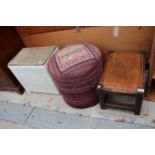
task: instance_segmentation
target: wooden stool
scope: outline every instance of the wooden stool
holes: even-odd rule
[[[109,53],[105,62],[104,68],[101,79],[97,87],[98,97],[99,95],[100,105],[102,109],[104,109],[108,107],[112,107],[125,109],[134,111],[135,115],[139,115],[140,114],[143,97],[144,91],[144,56],[142,53],[134,52],[112,52],[110,53]],[[128,104],[113,102],[106,102],[106,98],[108,94],[117,94],[130,95],[135,97],[136,99],[134,104]]]

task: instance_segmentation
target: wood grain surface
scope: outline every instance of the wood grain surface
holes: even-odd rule
[[[138,88],[143,88],[144,86],[144,76],[143,78],[144,72],[144,60],[143,55],[139,54],[141,53],[121,52],[111,52],[107,57],[104,67],[102,76],[100,82],[103,86],[104,91],[108,91],[122,93],[137,93]]]
[[[81,30],[78,33],[75,28],[66,30],[56,31],[51,30],[50,31],[51,27],[44,27],[44,26],[39,28],[35,27],[31,27],[31,31],[36,32],[35,34],[31,34],[25,35],[26,32],[28,28],[20,27],[19,31],[19,27],[16,27],[23,41],[27,47],[34,46],[55,45],[62,47],[68,44],[70,44],[82,42],[90,42],[98,46],[104,54],[109,51],[114,50],[121,51],[119,50],[126,51],[133,51],[133,52],[137,51],[144,50],[146,55],[146,63],[150,56],[150,52],[152,44],[153,35],[155,28],[155,27],[151,26],[141,26],[143,27],[135,26],[120,26],[119,29],[118,37],[114,37],[113,35],[114,27],[112,26],[89,27],[79,29]],[[45,32],[45,31],[40,33],[37,29],[44,29],[49,32]]]

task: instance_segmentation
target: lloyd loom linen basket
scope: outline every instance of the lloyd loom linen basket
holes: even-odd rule
[[[49,71],[56,85],[63,96],[64,100],[70,105],[73,107],[80,108],[85,108],[94,105],[98,102],[98,98],[96,92],[96,87],[102,71],[102,57],[101,53],[99,49],[93,45],[89,43],[82,43],[84,44],[79,44],[71,45],[67,46],[56,52],[50,60],[48,64],[49,67]]]
[[[8,64],[8,66],[11,71],[22,85],[28,93],[29,92],[44,93],[59,94],[59,92],[49,73],[48,68],[48,62],[54,53],[59,50],[59,47],[54,45],[50,46],[35,47],[23,48]]]

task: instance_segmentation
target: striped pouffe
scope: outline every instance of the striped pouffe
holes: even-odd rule
[[[94,45],[86,43],[82,43],[84,44],[78,44],[67,46],[58,51],[54,54],[50,60],[48,65],[49,71],[58,88],[60,92],[63,96],[64,100],[70,105],[77,108],[85,108],[94,105],[98,102],[98,100],[96,92],[96,87],[102,71],[102,58],[100,50],[96,47]]]

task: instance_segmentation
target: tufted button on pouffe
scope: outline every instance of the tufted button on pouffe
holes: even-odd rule
[[[73,107],[80,108],[85,108],[97,104],[98,100],[98,98],[96,92],[96,87],[99,79],[101,75],[103,66],[102,65],[102,56],[100,51],[97,47],[92,44],[88,43],[82,43],[84,44],[79,44],[71,45],[67,46],[56,52],[50,60],[48,64],[48,68],[51,75],[63,97],[66,102]]]

